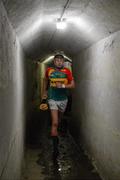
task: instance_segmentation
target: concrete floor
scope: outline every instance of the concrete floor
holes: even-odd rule
[[[53,148],[52,144],[52,140],[49,135],[49,133],[42,133],[39,143],[33,145],[29,145],[26,149],[25,158],[25,164],[22,176],[22,180],[74,180],[99,180],[101,179],[89,160],[88,160],[87,156],[85,156],[82,150],[78,148],[74,141],[68,132],[63,136],[59,136],[59,147],[58,145],[59,151],[59,156],[55,159],[53,158],[53,154],[52,150]],[[50,129],[50,127],[47,128]]]

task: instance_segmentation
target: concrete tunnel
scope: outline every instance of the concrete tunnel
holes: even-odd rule
[[[107,180],[120,180],[120,90],[120,10],[120,0],[114,0],[52,0],[51,1],[45,0],[20,0],[2,0],[0,3],[0,180],[21,180],[21,170],[25,165],[26,139],[26,122],[29,122],[33,108],[33,99],[34,93],[33,84],[36,71],[36,64],[39,65],[39,77],[42,82],[43,74],[44,61],[53,56],[56,51],[63,51],[68,58],[72,59],[72,67],[76,85],[75,89],[72,92],[72,104],[71,117],[69,123],[69,131],[72,138],[78,147],[82,147],[85,152],[102,179]],[[67,25],[66,29],[56,29],[56,21],[63,20]],[[43,117],[38,120],[43,122]],[[38,88],[41,89],[41,83]],[[78,179],[82,179],[79,175]]]

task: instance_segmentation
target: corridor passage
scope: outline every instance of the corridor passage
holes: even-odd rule
[[[36,132],[37,135],[34,134],[34,138],[33,136],[34,142],[36,138],[38,142],[35,144],[29,144],[26,150],[25,157],[25,166],[23,172],[23,176],[22,180],[99,180],[101,179],[97,173],[97,172],[90,162],[87,157],[83,152],[76,144],[71,136],[68,131],[68,129],[66,132],[64,127],[64,133],[60,134],[59,139],[59,144],[58,148],[59,150],[59,154],[57,158],[55,158],[53,152],[52,153],[53,147],[52,140],[49,135],[50,126],[49,125],[49,118],[43,117],[42,120],[43,128],[41,133]],[[40,124],[40,121],[41,113],[37,111],[37,115],[35,112],[33,113],[35,119],[36,118],[33,122],[35,122],[37,128]],[[65,122],[69,121],[69,117],[65,115],[64,120]],[[37,134],[41,134],[40,141],[39,141],[37,136],[40,136]],[[33,125],[31,125],[34,129]],[[45,115],[45,113],[42,114]]]
[[[0,180],[95,180],[120,180],[120,0],[0,0]],[[54,65],[54,58],[57,54],[61,54],[64,58],[65,62],[61,70],[64,71],[64,66],[68,69],[63,76],[61,72],[56,75],[54,79],[58,89],[60,86],[64,91],[68,90],[68,96],[71,96],[71,115],[64,117],[68,123],[68,132],[63,136],[59,136],[59,155],[56,159],[53,155],[53,143],[50,137],[50,120],[49,112],[40,112],[40,106],[44,93],[44,81],[48,75],[47,69],[49,66],[52,74],[53,70],[51,69]],[[69,70],[73,73],[73,77],[75,82],[75,88],[71,89],[72,85],[69,82],[71,78],[66,77]],[[57,82],[56,76],[61,75],[61,82]]]

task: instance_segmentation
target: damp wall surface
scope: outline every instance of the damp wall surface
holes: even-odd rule
[[[32,60],[34,61],[27,59],[26,67],[26,71],[27,87],[26,86],[27,94],[26,96],[27,100],[27,104],[26,129],[26,145],[36,146],[41,144],[41,132],[43,132],[43,124],[44,126],[43,120],[47,115],[46,111],[45,113],[42,113],[39,108],[41,100],[43,88],[43,80],[45,71],[45,67],[44,63],[42,63]],[[42,115],[44,114],[44,116]]]
[[[25,58],[22,49],[13,29],[7,17],[7,15],[3,5],[1,1],[0,3],[0,179],[3,180],[18,180],[20,179],[21,167],[23,157],[23,153],[24,147],[23,149],[24,141],[24,125],[25,111],[24,104],[25,106],[24,99],[25,92],[24,89],[24,78],[25,80],[24,73],[24,64],[23,62]]]
[[[71,132],[79,145],[81,144],[87,152],[89,156],[93,161],[98,170],[102,177],[106,180],[116,180],[120,179],[120,31],[119,31],[104,39],[95,44],[89,48],[79,53],[79,55],[74,59],[73,63],[73,67],[76,84],[76,87],[73,93],[73,117],[71,121]]]

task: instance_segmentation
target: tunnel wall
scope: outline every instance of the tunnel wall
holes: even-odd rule
[[[28,59],[27,60],[26,66],[26,70],[27,88],[27,96],[26,94],[27,100],[27,106],[26,129],[26,145],[35,146],[39,145],[40,144],[41,134],[43,127],[43,119],[41,111],[39,109],[40,102],[41,100],[43,85],[43,79],[45,71],[45,65],[42,63],[36,61],[32,61]]]
[[[73,67],[76,84],[76,87],[73,94],[73,117],[71,121],[71,132],[75,138],[78,144],[83,146],[89,156],[93,161],[94,164],[98,169],[103,179],[108,180],[116,180],[120,179],[120,31],[102,40],[90,47],[80,52],[78,56],[74,59],[73,63]]]
[[[0,179],[3,180],[19,180],[23,155],[24,133],[24,119],[25,115],[24,106],[24,66],[23,61],[25,57],[11,25],[7,17],[7,15],[2,3],[1,1],[0,4]]]
[[[26,113],[26,132],[25,137],[26,137],[25,141],[26,145],[27,146],[33,143],[35,143],[35,139],[32,137],[34,137],[36,133],[36,128],[35,130],[34,125],[36,122],[36,117],[33,117],[33,111],[37,108],[38,102],[38,93],[37,88],[38,90],[37,75],[37,70],[38,72],[37,64],[33,61],[31,59],[27,59],[26,62],[26,78],[27,84],[26,82],[27,86],[26,88],[27,92],[26,97],[27,98],[26,107],[27,112]],[[40,91],[39,94],[40,96]]]

